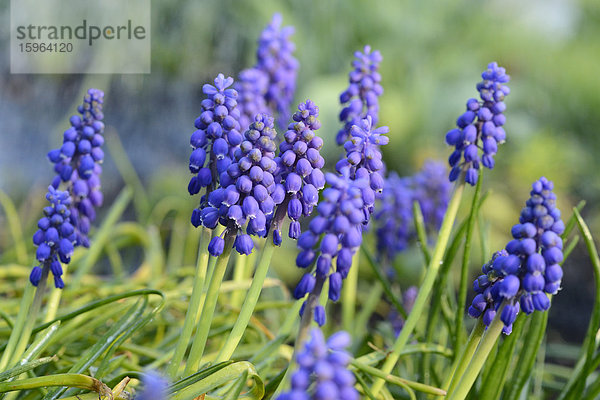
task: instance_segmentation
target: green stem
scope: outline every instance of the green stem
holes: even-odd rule
[[[29,316],[29,311],[34,299],[36,289],[32,284],[27,284],[24,291],[20,306],[19,313],[5,349],[0,360],[0,372],[5,371],[8,366],[12,355],[17,345],[17,343],[21,336],[21,333]]]
[[[272,235],[269,235],[262,250],[256,271],[249,290],[247,294],[237,319],[229,335],[219,353],[215,361],[220,362],[230,359],[235,349],[239,343],[248,325],[260,296],[261,292],[270,264],[273,253],[276,246],[273,244]]]
[[[43,266],[41,279],[36,289],[32,304],[27,313],[27,318],[24,326],[20,334],[13,353],[10,357],[10,360],[8,366],[14,365],[18,360],[26,349],[39,313],[46,288],[49,271],[49,266]]]
[[[405,323],[402,330],[395,343],[392,351],[384,363],[381,369],[385,374],[389,374],[396,364],[402,351],[422,314],[425,306],[434,284],[440,267],[443,255],[447,246],[448,242],[457,213],[464,188],[464,182],[460,182],[456,186],[452,197],[449,203],[440,231],[437,242],[422,285],[416,298],[414,306]],[[385,383],[385,380],[379,378],[374,381],[372,388],[373,393],[376,397]]]
[[[465,399],[478,376],[490,352],[493,348],[501,333],[504,325],[500,317],[504,306],[501,306],[497,313],[495,318],[488,328],[481,341],[462,377],[457,374],[454,375],[453,381],[460,379],[457,385],[451,384],[451,389],[448,391],[447,400],[461,400]]]
[[[465,340],[464,317],[467,296],[469,263],[471,250],[471,243],[476,220],[477,219],[479,199],[481,191],[482,180],[482,169],[479,169],[479,176],[472,202],[471,209],[467,224],[466,237],[463,253],[460,278],[459,291],[456,316],[455,321],[455,336],[454,349],[461,348]]]
[[[593,267],[595,287],[595,298],[594,305],[587,332],[582,348],[582,354],[577,366],[583,363],[583,367],[578,374],[574,374],[561,394],[560,399],[572,397],[576,398],[580,398],[585,388],[585,380],[592,371],[590,367],[594,354],[597,348],[597,335],[600,325],[600,258],[593,238],[589,228],[581,216],[578,209],[574,208],[573,210],[576,221],[583,238]]]
[[[421,208],[418,201],[413,201],[412,208],[415,228],[417,235],[417,242],[424,256],[425,264],[429,264],[431,257],[428,246],[428,242],[427,237],[424,219]]]
[[[434,395],[443,396],[447,393],[445,390],[439,388],[413,381],[408,380],[389,374],[384,373],[378,369],[358,361],[355,359],[350,362],[350,366],[363,371],[373,376],[375,376],[394,384],[405,386],[420,392]]]
[[[489,373],[483,375],[481,390],[479,397],[483,399],[496,400],[500,399],[508,373],[510,365],[517,343],[521,337],[527,316],[523,313],[520,313],[513,326],[513,332],[503,342],[499,349],[498,353],[491,366]],[[529,346],[533,347],[533,343],[527,342]]]
[[[356,300],[358,279],[360,252],[358,251],[353,255],[352,266],[343,284],[341,297],[342,313],[342,325],[344,330],[353,335],[355,323],[355,317]]]
[[[233,275],[233,282],[238,283],[242,282],[245,276],[245,272],[249,263],[250,256],[236,254],[235,265]],[[242,303],[242,290],[234,290],[231,294],[229,304],[232,309],[239,309]],[[264,246],[263,249],[264,252]]]
[[[197,258],[196,273],[194,277],[194,281],[192,293],[190,300],[181,334],[179,337],[173,357],[167,369],[168,376],[173,379],[176,376],[188,345],[196,322],[205,280],[206,276],[206,271],[209,254],[207,249],[211,236],[211,231],[205,228],[202,228],[199,250]]]
[[[110,389],[100,381],[94,378],[85,375],[77,374],[58,374],[54,375],[44,376],[8,382],[0,382],[0,393],[12,391],[23,390],[45,387],[60,386],[67,386],[90,390],[97,392],[102,396],[112,397],[112,393]]]
[[[17,261],[22,265],[26,265],[28,257],[26,247],[23,238],[20,218],[12,199],[2,191],[0,189],[0,204],[3,207],[11,234],[13,238],[14,247],[15,247]]]
[[[460,357],[456,357],[452,367],[451,371],[447,376],[442,386],[442,389],[450,391],[454,389],[460,378],[464,373],[485,331],[485,326],[481,318],[479,318],[476,325],[473,329],[470,336]],[[456,375],[457,379],[453,379]],[[450,384],[454,382],[454,386]]]
[[[206,295],[205,300],[197,326],[196,333],[187,363],[183,374],[187,376],[198,370],[205,348],[210,328],[217,302],[219,291],[228,263],[230,257],[235,236],[227,229],[225,236],[224,251],[217,259],[214,271]]]

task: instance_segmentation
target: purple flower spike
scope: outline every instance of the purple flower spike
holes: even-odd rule
[[[364,211],[366,217],[365,221],[368,222],[369,217],[373,210],[376,194],[381,192],[383,188],[382,184],[384,168],[380,146],[388,144],[389,140],[388,136],[382,136],[390,132],[387,126],[376,128],[373,125],[372,117],[368,115],[365,119],[361,120],[359,125],[353,125],[350,139],[343,145],[346,152],[346,157],[341,159],[336,165],[336,170],[340,173],[346,173],[353,179],[368,179],[368,185],[363,190],[363,195],[365,204]]]
[[[283,183],[279,189],[285,197],[278,200],[286,206],[288,216],[292,221],[289,237],[296,238],[300,235],[300,226],[298,222],[301,216],[309,216],[317,204],[320,192],[324,186],[323,173],[321,169],[324,165],[324,158],[319,154],[323,144],[323,140],[315,134],[321,125],[318,119],[319,109],[310,99],[298,105],[298,109],[293,116],[293,122],[289,124],[288,129],[284,135],[284,140],[279,147],[279,155],[275,160],[278,166],[277,181]],[[278,230],[282,219],[274,221]]]
[[[355,59],[352,63],[353,69],[349,75],[350,86],[340,95],[340,102],[344,107],[339,116],[340,121],[344,123],[344,127],[337,134],[336,141],[338,145],[343,145],[351,136],[351,129],[353,125],[359,125],[360,121],[368,116],[371,116],[374,126],[378,120],[379,106],[378,97],[382,95],[383,91],[381,84],[381,76],[378,71],[382,57],[379,51],[371,51],[371,47],[367,45],[362,52],[359,51],[355,52]]]
[[[345,350],[351,343],[351,337],[345,331],[334,333],[326,342],[320,329],[315,328],[311,331],[309,339],[297,356],[295,360],[299,368],[294,372],[291,378],[291,390],[278,396],[276,400],[315,399],[333,399],[356,400],[360,398],[358,392],[354,387],[355,381],[354,375],[349,371],[348,366],[353,357]]]
[[[103,199],[100,187],[101,164],[104,158],[102,147],[104,140],[104,129],[102,109],[104,94],[101,90],[91,88],[85,95],[82,104],[78,108],[79,115],[75,115],[70,118],[71,127],[64,132],[62,147],[48,152],[48,158],[54,165],[54,170],[57,175],[51,185],[58,190],[62,182],[66,183],[66,188],[72,199],[70,206],[70,221],[76,232],[75,246],[89,247],[88,234],[91,222],[95,221],[96,213],[95,209],[102,205]]]
[[[55,287],[60,288],[64,288],[64,283],[62,279],[63,271],[62,264],[69,264],[77,238],[77,234],[71,222],[71,215],[72,199],[68,191],[60,191],[49,185],[46,198],[51,205],[44,208],[44,212],[45,216],[38,221],[38,230],[33,236],[33,241],[37,247],[36,258],[41,262],[39,266],[34,267],[30,275],[30,281],[35,287],[41,281],[43,270],[51,271],[54,277]]]
[[[268,113],[269,111],[265,99],[269,81],[269,76],[262,70],[256,67],[243,70],[239,73],[238,80],[234,86],[238,93],[238,107],[240,111],[240,118],[239,120],[242,132],[246,130],[254,119],[254,115]]]
[[[413,220],[412,203],[417,201],[421,209],[426,227],[431,234],[436,233],[441,225],[448,204],[451,191],[451,185],[446,178],[447,170],[442,162],[427,161],[420,172],[412,176],[400,178],[395,173],[391,173],[385,181],[383,191],[374,213],[377,237],[377,246],[380,258],[385,257],[392,261],[399,252],[403,251],[416,235]]]
[[[561,235],[565,227],[560,217],[560,212],[556,207],[556,195],[552,192],[553,183],[543,177],[532,184],[531,196],[521,214],[518,224],[514,225],[511,232],[514,239],[507,244],[505,249],[495,254],[491,261],[483,266],[481,275],[474,281],[474,288],[477,294],[469,310],[469,314],[477,319],[485,310],[497,310],[504,301],[506,305],[500,317],[505,324],[504,333],[509,334],[516,316],[520,309],[529,315],[536,310],[545,311],[550,307],[549,294],[556,294],[560,288],[563,272],[559,264],[563,259]]]
[[[297,259],[297,266],[312,271],[317,280],[329,279],[329,299],[335,302],[339,299],[343,281],[346,277],[351,266],[353,256],[362,242],[362,225],[365,221],[364,206],[365,208],[364,191],[368,186],[368,181],[364,179],[352,180],[346,172],[340,176],[329,172],[326,177],[329,187],[323,191],[323,198],[317,207],[317,215],[309,225],[309,230],[302,233],[298,240],[298,247],[302,250]],[[304,286],[307,278],[302,278],[297,293],[306,293]],[[316,285],[311,293],[320,289],[321,285]]]
[[[203,92],[208,97],[201,102],[202,112],[195,122],[196,131],[191,135],[190,143],[193,150],[190,156],[189,165],[190,171],[193,175],[188,185],[189,195],[195,195],[206,187],[206,195],[201,198],[199,210],[201,211],[208,206],[208,198],[213,190],[224,184],[220,179],[221,175],[228,170],[234,159],[234,153],[242,141],[239,122],[240,112],[237,106],[238,92],[232,88],[233,81],[232,77],[225,78],[224,74],[219,74],[214,81],[214,86],[206,83],[203,87]],[[198,227],[198,210],[192,214],[192,224]]]
[[[265,99],[272,114],[277,115],[278,126],[284,130],[290,115],[290,107],[294,97],[296,86],[296,78],[299,65],[293,54],[296,45],[288,38],[295,32],[292,26],[282,27],[282,17],[280,13],[274,14],[270,23],[263,31],[258,41],[257,56],[257,64],[255,68],[263,72],[268,78],[267,89],[265,95]]]
[[[250,235],[266,236],[275,206],[275,202],[272,196],[276,190],[277,186],[274,179],[277,167],[274,157],[276,148],[275,142],[276,132],[273,126],[273,119],[265,114],[258,114],[244,135],[242,143],[234,149],[233,160],[225,170],[221,172],[219,179],[222,187],[216,189],[210,193],[207,199],[207,204],[202,211],[200,217],[203,225],[208,228],[214,228],[217,222],[226,227],[226,230],[237,235],[234,245],[235,249],[241,254],[250,254],[255,246]],[[212,255],[222,253],[223,239],[218,237],[212,240],[220,239],[218,248],[216,241],[210,249]]]
[[[497,151],[498,145],[503,143],[507,137],[503,127],[506,118],[503,113],[505,109],[504,98],[510,93],[510,89],[505,84],[509,82],[510,78],[505,72],[504,68],[500,67],[494,62],[489,64],[486,70],[482,74],[483,81],[476,85],[480,95],[480,100],[472,98],[467,101],[466,110],[457,120],[457,128],[450,130],[446,135],[446,143],[455,147],[455,151],[450,155],[449,164],[452,169],[449,176],[450,181],[455,181],[463,170],[465,174],[465,181],[473,186],[477,181],[480,164],[490,169],[494,167],[495,162],[493,158]],[[483,150],[480,157],[478,148]]]

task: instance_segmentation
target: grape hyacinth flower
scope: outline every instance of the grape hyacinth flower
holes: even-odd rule
[[[276,145],[274,141],[276,134],[273,124],[273,118],[265,114],[258,114],[244,135],[244,140],[236,150],[234,155],[235,161],[229,165],[227,169],[220,174],[220,187],[209,193],[207,206],[201,210],[200,220],[205,227],[212,229],[219,223],[227,228],[222,234],[236,234],[234,248],[241,254],[250,254],[255,246],[250,235],[266,236],[268,229],[267,219],[273,214],[276,204],[281,203],[285,195],[282,186],[275,183],[274,176],[276,169],[276,164],[274,160]],[[220,236],[215,236],[209,244],[209,253],[216,257],[223,253],[225,240]],[[243,229],[245,225],[245,234],[239,234]]]
[[[168,380],[156,372],[152,371],[143,374],[142,379],[143,388],[140,393],[135,396],[134,399],[139,400],[166,400],[168,397],[167,393],[167,389],[169,384]]]
[[[340,102],[344,107],[339,116],[339,120],[344,123],[343,127],[338,133],[336,137],[336,141],[338,145],[342,145],[349,139],[351,135],[350,131],[353,125],[359,125],[360,121],[368,116],[371,116],[374,126],[378,121],[378,116],[379,108],[378,97],[382,95],[383,91],[381,84],[381,76],[378,71],[382,57],[379,51],[371,51],[371,46],[364,46],[363,52],[355,51],[355,59],[352,63],[353,69],[349,74],[349,79],[350,85],[340,96]]]
[[[317,206],[317,216],[309,223],[309,230],[302,233],[298,240],[298,246],[301,250],[296,259],[297,266],[308,271],[301,279],[294,292],[294,298],[301,299],[308,293],[314,294],[318,296],[326,279],[329,279],[329,291],[328,296],[330,300],[337,301],[340,297],[343,279],[347,277],[352,264],[352,258],[362,242],[362,226],[365,220],[364,210],[365,206],[364,193],[368,186],[368,181],[364,179],[352,180],[347,173],[339,175],[328,173],[326,179],[329,186],[323,192],[323,198]],[[325,313],[322,306],[316,306],[314,317],[319,326],[325,324]],[[335,272],[331,271],[335,259]],[[311,269],[315,265],[314,273]]]
[[[449,163],[452,168],[449,177],[449,181],[455,181],[464,170],[465,172],[465,181],[473,186],[477,183],[478,171],[481,164],[490,169],[494,167],[495,162],[493,158],[497,151],[498,145],[503,143],[507,137],[503,127],[505,120],[504,112],[506,107],[503,99],[510,93],[510,89],[504,84],[509,82],[510,78],[505,72],[504,68],[500,67],[494,62],[489,64],[486,70],[482,74],[483,81],[476,85],[479,92],[481,101],[474,98],[468,100],[466,106],[467,110],[457,119],[457,128],[450,130],[446,135],[446,143],[456,148],[449,158]],[[483,150],[483,155],[479,156],[479,149]]]
[[[194,175],[189,182],[188,189],[190,195],[198,194],[202,188],[206,188],[206,195],[201,198],[200,206],[193,211],[191,219],[192,224],[197,228],[201,223],[201,212],[207,206],[208,196],[219,184],[219,177],[226,171],[233,161],[235,152],[242,141],[239,122],[240,114],[237,108],[237,90],[230,88],[234,81],[231,77],[225,78],[223,74],[219,74],[214,81],[214,86],[206,83],[203,87],[203,91],[208,97],[201,102],[202,112],[195,122],[196,131],[191,135],[190,143],[193,150],[190,156],[189,165],[190,172]]]
[[[71,212],[72,200],[68,191],[60,191],[49,185],[46,197],[50,205],[44,208],[44,216],[38,222],[38,229],[33,236],[33,243],[37,247],[36,254],[36,258],[40,265],[33,268],[30,275],[30,281],[34,286],[38,286],[43,276],[44,269],[53,273],[55,287],[60,289],[64,288],[62,264],[69,264],[77,238],[77,234],[75,228],[71,222]]]
[[[354,388],[355,377],[348,367],[352,357],[345,349],[351,345],[351,336],[343,330],[332,335],[325,341],[323,334],[320,330],[315,328],[310,333],[310,337],[302,350],[297,354],[296,359],[299,368],[292,374],[290,391],[277,396],[277,400],[297,400],[301,399],[310,400],[337,399],[352,400],[359,399],[359,392]]]
[[[336,170],[342,174],[348,174],[351,179],[367,179],[369,184],[363,190],[365,222],[368,222],[373,209],[376,193],[383,191],[384,181],[383,175],[384,169],[384,164],[382,160],[382,156],[379,146],[389,144],[389,138],[383,135],[389,133],[389,128],[385,126],[374,129],[372,117],[368,115],[365,119],[361,120],[359,125],[352,126],[350,139],[343,145],[346,152],[346,157],[341,159],[336,165]]]
[[[394,260],[397,254],[407,248],[409,242],[414,235],[414,230],[412,204],[414,196],[412,186],[412,179],[409,177],[400,178],[396,173],[391,173],[385,181],[385,182],[378,209],[375,210],[374,216],[376,227],[376,236],[377,240],[376,244],[379,256],[388,260]]]
[[[379,256],[393,261],[397,254],[407,248],[409,241],[416,236],[412,204],[416,201],[420,206],[426,228],[432,232],[438,232],[449,202],[450,193],[452,188],[446,177],[446,168],[442,163],[428,160],[420,171],[413,176],[400,178],[395,173],[391,173],[385,181],[384,188],[374,215],[376,224],[377,247]]]
[[[469,314],[476,318],[483,314],[483,321],[488,326],[502,302],[507,303],[500,317],[505,325],[504,332],[510,333],[512,325],[520,309],[529,314],[536,310],[545,311],[551,306],[547,294],[553,295],[559,291],[563,272],[560,264],[563,259],[561,235],[565,228],[560,212],[556,205],[556,195],[552,192],[553,183],[544,177],[532,184],[531,196],[521,212],[519,223],[513,226],[511,232],[514,239],[506,245],[506,249],[495,254],[494,258],[482,268],[483,274],[474,281],[474,289],[477,293],[469,309]]]
[[[47,157],[54,165],[54,169],[57,175],[52,182],[53,188],[58,189],[62,181],[66,183],[66,187],[72,199],[70,206],[70,222],[75,229],[76,237],[75,245],[89,247],[89,241],[88,236],[90,225],[96,218],[95,208],[102,206],[103,197],[100,187],[101,164],[104,158],[102,147],[104,140],[103,134],[104,129],[102,108],[104,93],[97,89],[91,88],[84,97],[83,104],[78,107],[79,115],[73,115],[70,119],[71,127],[64,132],[62,146],[49,152]]]
[[[257,68],[248,68],[240,72],[238,78],[237,82],[235,82],[234,87],[238,93],[238,108],[240,111],[239,124],[240,122],[240,132],[245,132],[253,120],[255,115],[269,113],[269,110],[266,104],[265,97],[269,79],[265,72]]]
[[[272,114],[277,115],[278,127],[284,129],[290,116],[290,108],[295,93],[297,72],[299,65],[293,54],[295,47],[294,43],[288,38],[295,32],[292,26],[282,27],[282,17],[280,13],[274,14],[270,23],[263,31],[258,41],[256,68],[264,72],[268,77],[268,85],[265,95],[265,99]]]
[[[452,189],[452,185],[447,181],[447,167],[441,162],[431,160],[427,160],[420,171],[414,175],[412,181],[414,200],[418,201],[426,227],[432,232],[437,232],[441,226],[446,210],[448,206]]]
[[[284,136],[284,140],[279,147],[279,155],[276,159],[278,167],[277,180],[282,182],[286,195],[281,207],[286,207],[287,215],[291,220],[288,237],[296,239],[300,236],[301,230],[299,220],[301,216],[309,216],[319,200],[319,191],[325,187],[325,177],[321,169],[326,163],[320,153],[324,141],[314,133],[321,125],[318,119],[319,109],[310,99],[298,105],[298,109],[293,116],[293,122],[289,124],[288,129]],[[280,221],[276,220],[274,238],[276,245],[281,237],[279,230]]]

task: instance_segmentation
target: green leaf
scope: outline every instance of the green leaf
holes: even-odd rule
[[[253,379],[254,384],[249,391],[244,397],[248,397],[252,399],[262,399],[265,392],[264,384],[262,380],[251,363],[245,361],[241,361],[232,364],[221,369],[199,381],[184,388],[176,392],[171,396],[170,400],[191,400],[216,388],[226,383],[237,379],[242,374],[246,372],[249,378]]]

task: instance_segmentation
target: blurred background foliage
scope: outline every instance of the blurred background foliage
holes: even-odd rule
[[[202,97],[201,87],[221,72],[235,77],[240,70],[253,65],[257,37],[274,12],[282,12],[285,25],[293,25],[300,64],[296,104],[309,97],[320,106],[326,157],[331,168],[341,153],[334,140],[338,128],[339,93],[346,88],[353,52],[369,44],[384,56],[381,71],[385,93],[381,99],[381,124],[390,126],[390,144],[383,149],[388,168],[406,176],[417,171],[428,157],[445,160],[451,151],[444,143],[445,132],[453,127],[468,98],[477,96],[475,86],[488,62],[496,61],[511,74],[511,94],[507,99],[507,143],[500,147],[495,170],[485,172],[484,189],[492,192],[484,206],[481,226],[486,238],[472,259],[472,276],[493,251],[503,247],[534,180],[543,175],[554,181],[562,214],[570,217],[570,208],[583,198],[588,202],[583,212],[594,232],[600,232],[600,181],[597,177],[600,116],[600,3],[596,0],[512,0],[435,2],[426,0],[396,1],[327,0],[319,1],[163,1],[152,1],[152,74],[141,75],[11,75],[9,55],[9,1],[0,3],[0,130],[0,187],[18,204],[23,223],[31,232],[42,207],[43,193],[52,176],[45,152],[58,146],[69,119],[87,87],[97,87],[106,91],[105,116],[109,138],[117,133],[153,204],[165,196],[175,196],[189,202],[190,213],[195,201],[187,195],[189,139]],[[564,291],[554,298],[550,318],[550,337],[575,342],[582,340],[591,308],[592,284],[590,264],[582,248],[573,254],[565,267]],[[124,184],[109,147],[102,180],[108,206]],[[287,242],[285,255],[275,257],[276,272],[293,284],[298,275],[293,261],[296,252],[293,244]],[[410,251],[399,260],[406,270],[406,286],[417,283],[422,261],[418,252]],[[11,243],[3,217],[0,213],[0,251],[7,252]]]

